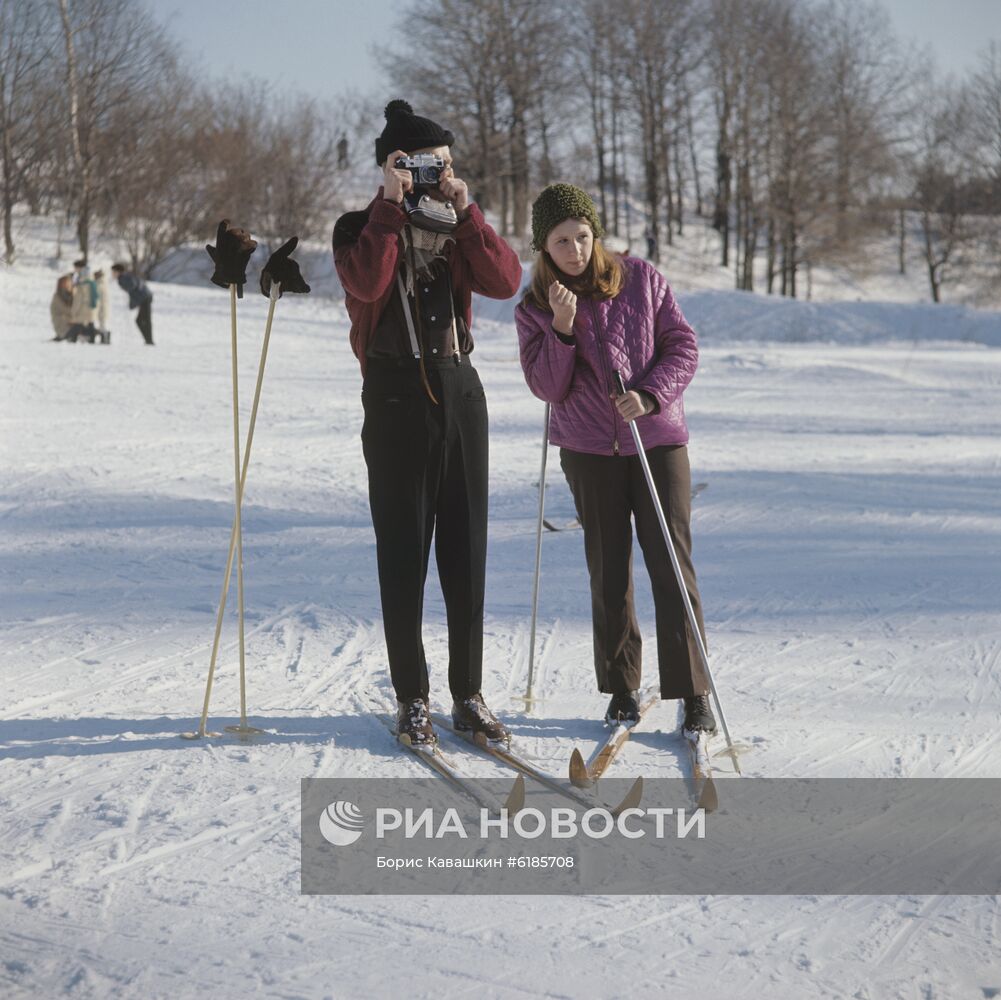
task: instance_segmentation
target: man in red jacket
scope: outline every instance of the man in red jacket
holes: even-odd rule
[[[521,265],[515,252],[488,225],[477,205],[469,203],[466,183],[453,174],[451,151],[455,136],[432,120],[415,115],[407,102],[396,100],[385,108],[386,126],[376,142],[376,158],[385,180],[367,209],[343,215],[332,233],[334,258],[351,320],[351,344],[363,370],[363,450],[368,469],[370,504],[376,537],[381,599],[390,670],[398,704],[398,735],[411,745],[431,745],[436,740],[428,712],[429,680],[422,639],[423,596],[432,535],[446,608],[449,634],[449,681],[454,725],[495,745],[507,743],[509,733],[485,705],[481,692],[488,479],[487,409],[482,384],[471,362],[471,293],[499,299],[511,298],[520,287]],[[423,175],[408,158],[433,157]]]

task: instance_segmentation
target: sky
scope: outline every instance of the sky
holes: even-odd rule
[[[374,45],[395,41],[394,26],[407,5],[405,0],[241,0],[239,7],[214,0],[143,0],[161,20],[165,20],[196,66],[207,72],[234,80],[247,73],[285,88],[320,98],[332,98],[350,89],[373,95],[379,101],[400,95],[406,87],[379,68],[371,52]],[[992,38],[1001,42],[1001,0],[882,0],[900,39],[930,46],[939,70],[960,76]]]

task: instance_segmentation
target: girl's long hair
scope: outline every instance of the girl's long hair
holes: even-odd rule
[[[603,300],[615,298],[621,290],[623,282],[623,272],[619,259],[605,250],[600,240],[596,238],[593,243],[591,257],[586,269],[578,277],[571,277],[563,273],[555,264],[546,250],[540,250],[534,264],[532,280],[522,300],[550,313],[549,288],[553,281],[559,281],[579,296]]]

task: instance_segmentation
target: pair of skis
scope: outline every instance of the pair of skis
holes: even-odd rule
[[[506,808],[511,816],[524,806],[526,777],[586,808],[604,807],[616,816],[627,809],[638,807],[643,795],[643,781],[640,776],[636,779],[624,798],[617,805],[611,806],[601,801],[593,791],[578,789],[540,768],[515,748],[490,745],[481,734],[474,735],[456,730],[451,720],[439,714],[432,714],[433,721],[441,729],[461,738],[477,751],[518,772],[514,785],[504,802],[491,801],[467,775],[452,757],[444,753],[439,745],[415,745],[401,739],[399,743],[450,784],[482,807],[494,810]],[[396,735],[395,722],[387,714],[377,713],[378,718]]]
[[[485,794],[463,771],[452,759],[443,752],[437,743],[429,745],[411,743],[407,737],[398,738],[395,722],[389,714],[376,712],[376,716],[390,731],[397,740],[400,746],[404,747],[426,766],[445,780],[453,787],[483,808],[493,811],[507,809],[510,816],[519,811],[524,806],[525,796],[525,787],[524,778],[519,774],[507,796],[503,801],[493,799]]]
[[[659,692],[652,688],[640,697],[639,717],[636,723],[620,722],[612,725],[605,740],[597,749],[590,762],[586,763],[580,751],[575,748],[572,753],[569,766],[569,776],[572,786],[581,789],[592,789],[615,758],[635,727],[641,724],[645,716],[660,700]],[[702,731],[690,732],[683,729],[683,737],[691,759],[693,800],[699,808],[712,812],[718,807],[718,795],[713,777],[708,746],[710,735]]]

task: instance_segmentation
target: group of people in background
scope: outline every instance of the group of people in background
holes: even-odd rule
[[[110,344],[108,282],[104,270],[91,271],[85,259],[74,261],[74,271],[59,277],[50,305],[50,313],[54,334],[53,341],[80,342]],[[110,268],[119,285],[129,296],[129,309],[138,309],[136,323],[146,344],[153,346],[151,311],[152,294],[145,282],[120,263],[116,263]]]

